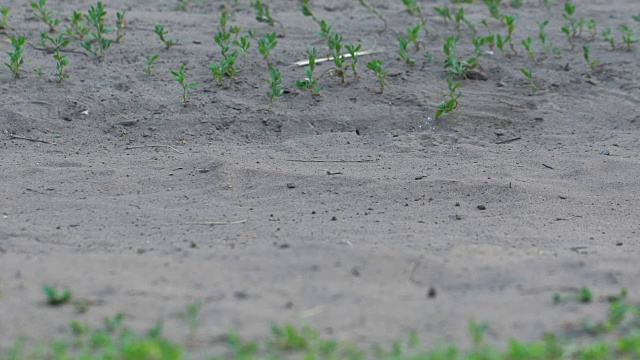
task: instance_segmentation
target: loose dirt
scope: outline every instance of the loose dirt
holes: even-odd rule
[[[128,24],[123,42],[113,45],[102,62],[84,54],[77,41],[72,41],[68,81],[55,83],[52,55],[34,48],[44,25],[35,19],[28,2],[9,0],[11,28],[0,35],[0,53],[10,51],[7,34],[27,34],[25,77],[15,80],[7,68],[0,72],[0,287],[0,349],[9,345],[21,334],[31,341],[48,339],[65,332],[69,318],[98,324],[102,318],[124,310],[128,325],[143,330],[164,318],[167,335],[182,341],[189,331],[178,315],[187,303],[203,300],[197,348],[204,353],[218,344],[214,341],[231,328],[249,337],[264,336],[271,322],[308,323],[330,336],[364,343],[387,342],[414,329],[431,344],[451,340],[465,343],[468,318],[490,322],[489,340],[502,343],[511,336],[531,340],[603,313],[600,297],[627,287],[633,300],[639,296],[640,168],[640,57],[637,49],[611,51],[598,34],[591,46],[591,56],[603,64],[591,72],[582,58],[581,46],[591,37],[585,32],[571,51],[561,29],[560,5],[550,13],[537,1],[526,1],[521,9],[502,8],[504,13],[519,15],[515,33],[518,56],[487,55],[480,58],[487,81],[462,80],[460,106],[454,113],[434,121],[434,112],[446,89],[442,42],[457,31],[432,11],[440,2],[422,2],[433,31],[420,52],[411,51],[417,65],[410,67],[396,56],[396,37],[417,20],[406,13],[401,2],[371,1],[389,20],[389,29],[379,38],[380,21],[354,1],[313,1],[317,17],[328,20],[350,42],[386,51],[360,58],[361,81],[321,78],[322,96],[313,96],[292,85],[304,72],[292,62],[306,59],[306,48],[326,49],[316,35],[317,26],[299,12],[296,1],[272,1],[272,13],[287,30],[272,55],[287,90],[269,111],[266,89],[267,69],[254,44],[243,70],[228,90],[217,87],[205,65],[220,60],[213,38],[221,10],[217,1],[190,5],[186,12],[175,11],[175,1],[108,1],[108,21],[115,21],[115,11],[126,9]],[[618,25],[625,23],[640,31],[629,15],[639,11],[636,0],[579,1],[577,15],[596,19],[600,30],[610,25],[620,44]],[[78,314],[72,306],[47,307],[40,286],[47,283],[70,287],[76,298],[91,302],[87,314]],[[535,41],[536,61],[527,58],[519,40],[537,36],[537,21],[549,18],[548,35],[563,56],[544,55]],[[279,30],[256,22],[246,0],[234,8],[229,23],[262,33]],[[585,285],[596,293],[595,304],[553,305],[554,292],[570,293]],[[181,104],[181,89],[169,74],[185,62],[188,80],[201,82],[191,93],[188,107]],[[48,6],[61,18],[90,7],[90,1],[49,2]],[[384,94],[364,64],[377,56],[389,73]],[[161,23],[180,44],[166,51],[151,29]],[[483,4],[466,5],[467,16],[476,23],[489,15]],[[471,31],[463,28],[459,47],[462,58],[472,56]],[[144,73],[145,55],[161,54],[151,77]],[[532,90],[519,68],[531,68],[539,91]],[[498,21],[489,20],[493,32],[507,33]],[[8,133],[49,143],[10,138]],[[42,80],[32,71],[39,66],[45,71]],[[318,74],[327,71],[331,64],[318,65]],[[428,62],[425,48],[435,57]]]

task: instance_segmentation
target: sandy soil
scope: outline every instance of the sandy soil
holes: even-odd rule
[[[5,67],[0,73],[0,292],[0,349],[22,334],[33,342],[62,333],[71,317],[98,324],[102,317],[125,311],[129,325],[142,330],[163,318],[168,335],[183,340],[189,331],[177,315],[188,302],[203,300],[199,350],[208,351],[229,328],[251,337],[263,335],[271,322],[309,323],[328,335],[368,343],[393,340],[413,328],[432,343],[442,340],[466,341],[466,322],[471,317],[491,323],[490,340],[501,343],[514,335],[528,340],[602,313],[604,304],[554,306],[551,295],[588,285],[598,297],[629,287],[632,299],[639,297],[640,165],[640,58],[638,51],[610,50],[600,36],[592,43],[592,55],[604,64],[591,74],[582,57],[581,45],[590,37],[584,34],[572,52],[563,36],[559,5],[549,15],[538,1],[526,1],[522,9],[503,8],[504,13],[520,14],[516,29],[519,56],[492,55],[481,58],[489,81],[463,80],[460,109],[436,121],[430,120],[446,86],[441,46],[445,36],[456,32],[431,10],[437,2],[423,2],[434,35],[424,41],[436,60],[430,64],[423,52],[415,54],[417,65],[409,67],[396,57],[396,36],[417,20],[404,13],[402,2],[371,1],[389,19],[389,30],[378,39],[379,21],[356,2],[330,0],[313,2],[318,17],[330,21],[348,42],[361,42],[366,49],[379,45],[387,50],[377,55],[389,71],[388,88],[380,95],[375,77],[363,67],[373,56],[361,57],[361,80],[342,85],[337,78],[322,77],[322,95],[316,98],[292,86],[304,73],[291,62],[304,59],[307,47],[325,48],[315,35],[316,25],[299,13],[296,1],[273,1],[273,15],[283,23],[287,33],[272,55],[288,90],[269,111],[266,96],[266,67],[253,46],[247,66],[230,89],[216,87],[205,64],[219,60],[213,39],[220,10],[218,1],[189,6],[187,12],[174,11],[174,1],[110,1],[106,7],[113,22],[116,10],[127,9],[128,28],[123,43],[113,45],[103,62],[82,54],[78,42],[70,44],[70,79],[61,85],[53,81],[54,63],[50,54],[33,49],[44,25],[35,19],[26,1],[8,0],[12,28],[0,35],[0,53],[11,50],[6,34],[28,34],[26,75],[16,81]],[[600,29],[626,23],[640,30],[628,15],[638,12],[637,0],[586,0],[578,2],[578,16],[597,19]],[[538,54],[536,64],[524,55],[518,40],[538,34],[535,21],[550,18],[549,37],[563,52],[562,58]],[[72,306],[53,308],[45,305],[41,287],[45,282],[72,288],[75,297],[93,302],[87,314],[77,314]],[[186,108],[180,103],[180,89],[170,73],[186,62],[188,80],[200,82]],[[231,22],[264,33],[273,29],[255,21],[246,1],[240,1]],[[164,25],[180,44],[166,51],[151,30],[156,22]],[[49,7],[64,17],[93,3],[88,1],[50,2]],[[475,22],[489,16],[483,4],[466,6],[468,17]],[[153,77],[146,76],[144,55],[160,54]],[[540,91],[531,90],[519,70],[532,67]],[[460,51],[471,56],[471,31],[463,30]],[[7,133],[50,141],[58,145],[8,138]],[[40,65],[46,74],[41,80],[31,71]],[[506,30],[491,19],[493,30],[505,34]],[[203,225],[208,222],[229,222],[225,225]]]

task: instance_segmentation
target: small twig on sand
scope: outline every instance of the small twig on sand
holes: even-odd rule
[[[574,219],[579,218],[583,217],[582,216],[578,215],[571,215],[573,216],[562,217],[558,217],[554,220],[559,221],[565,221]]]
[[[293,159],[289,159],[285,161],[293,162],[312,163],[360,163],[371,162],[378,161],[374,159],[356,160],[313,160]]]
[[[513,138],[506,140],[495,143],[498,144],[503,144],[510,143],[514,141],[520,140],[522,138],[520,137],[516,137],[514,138]]]
[[[150,148],[169,148],[173,150],[178,153],[183,154],[183,153],[184,152],[180,151],[174,147],[169,145],[138,145],[134,146],[128,146],[124,149],[131,149]]]
[[[362,56],[372,54],[383,52],[385,50],[382,48],[373,48],[368,50],[357,52],[355,53],[359,56]],[[305,66],[309,65],[309,61],[307,60],[303,60],[293,63],[293,65],[298,66]],[[315,62],[316,64],[334,60],[333,59],[333,57],[326,57],[328,58],[324,58],[316,59]],[[350,58],[352,56],[349,54],[342,55],[346,58]]]
[[[39,142],[52,145],[57,145],[57,143],[51,142],[43,139],[33,138],[29,138],[13,134],[6,132],[9,138],[12,139],[17,139],[30,141],[35,142]]]
[[[496,102],[500,103],[505,104],[511,107],[517,107],[522,108],[523,106],[519,104],[512,103],[501,99],[497,99]]]
[[[208,225],[212,226],[217,225],[229,225],[242,224],[248,222],[246,221],[248,220],[244,219],[243,220],[235,221],[217,221],[205,222],[201,222],[185,223],[188,225]]]

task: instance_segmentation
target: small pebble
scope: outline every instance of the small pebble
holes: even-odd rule
[[[298,186],[294,183],[287,183],[287,187],[290,188],[295,188]]]
[[[603,155],[611,155],[611,152],[609,148],[605,148],[601,153]]]
[[[479,205],[478,204],[477,209],[482,210],[486,210],[486,206],[484,205]]]

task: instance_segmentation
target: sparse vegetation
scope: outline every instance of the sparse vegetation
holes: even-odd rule
[[[308,65],[304,67],[305,78],[301,80],[296,80],[296,86],[303,89],[309,90],[314,95],[319,94],[320,90],[318,83],[318,79],[314,75],[315,68],[316,64],[317,52],[315,48],[311,49],[311,50],[307,49],[308,61]]]
[[[378,79],[380,86],[380,93],[384,93],[385,79],[387,75],[387,71],[384,70],[382,61],[378,59],[374,59],[374,60],[368,62],[366,66],[370,70],[374,72]]]
[[[22,35],[17,37],[15,36],[9,35],[9,38],[13,47],[13,51],[8,52],[9,58],[9,62],[4,64],[9,68],[14,75],[15,78],[19,78],[21,76],[21,72],[20,68],[25,62],[23,55],[24,51],[24,46],[26,42],[26,36]]]
[[[60,289],[52,285],[46,284],[41,287],[46,297],[46,303],[53,306],[58,306],[70,302],[72,298],[72,292],[69,288]]]
[[[54,17],[52,12],[46,8],[46,0],[38,0],[38,2],[32,2],[31,6],[35,11],[35,17],[39,19],[48,26],[50,32],[56,32],[57,27],[60,23],[60,19]]]
[[[157,54],[154,55],[145,57],[146,63],[145,71],[147,74],[147,75],[151,76],[153,71],[153,63],[159,59],[159,55]]]
[[[281,86],[282,85],[281,74],[277,69],[273,67],[269,67],[269,71],[270,79],[267,80],[267,84],[270,86],[267,92],[267,95],[270,101],[270,109],[272,108],[273,104],[277,98],[283,94],[284,90]]]
[[[276,22],[280,26],[282,34],[281,36],[284,37],[285,33],[284,27],[282,23],[272,17],[269,5],[265,4],[260,0],[252,0],[250,6],[257,12],[255,17],[258,22],[265,23],[271,26],[275,26]]]
[[[90,37],[94,39],[95,43],[95,46],[88,40],[82,43],[82,47],[87,51],[97,57],[103,57],[112,44],[113,40],[105,38],[105,35],[112,30],[105,26],[105,17],[107,13],[104,9],[102,2],[99,1],[95,6],[91,6],[86,16],[86,19],[93,28],[89,33]]]
[[[583,50],[583,56],[587,64],[591,70],[594,70],[596,66],[600,61],[598,59],[592,60],[591,61],[590,54],[590,45],[586,44],[582,46]]]
[[[166,36],[169,32],[165,29],[163,25],[156,24],[155,26],[154,24],[154,32],[158,37],[160,41],[164,44],[166,49],[170,49],[173,46],[177,44],[179,40],[173,39],[167,39]]]
[[[0,30],[3,30],[9,28],[9,24],[8,15],[10,11],[11,10],[7,7],[0,7]]]
[[[455,82],[451,77],[447,77],[447,81],[449,93],[444,94],[445,100],[439,103],[434,117],[438,118],[444,115],[450,114],[458,108],[458,100],[462,94],[457,91],[461,84],[460,82]]]
[[[529,69],[521,68],[520,70],[521,72],[529,82],[530,87],[534,90],[538,90],[538,88],[535,84],[532,71],[533,70]]]
[[[182,97],[182,103],[186,105],[189,102],[187,97],[189,89],[194,88],[198,85],[198,82],[187,82],[185,78],[185,71],[186,67],[183,63],[177,71],[170,71],[176,81],[180,84],[183,90]]]

